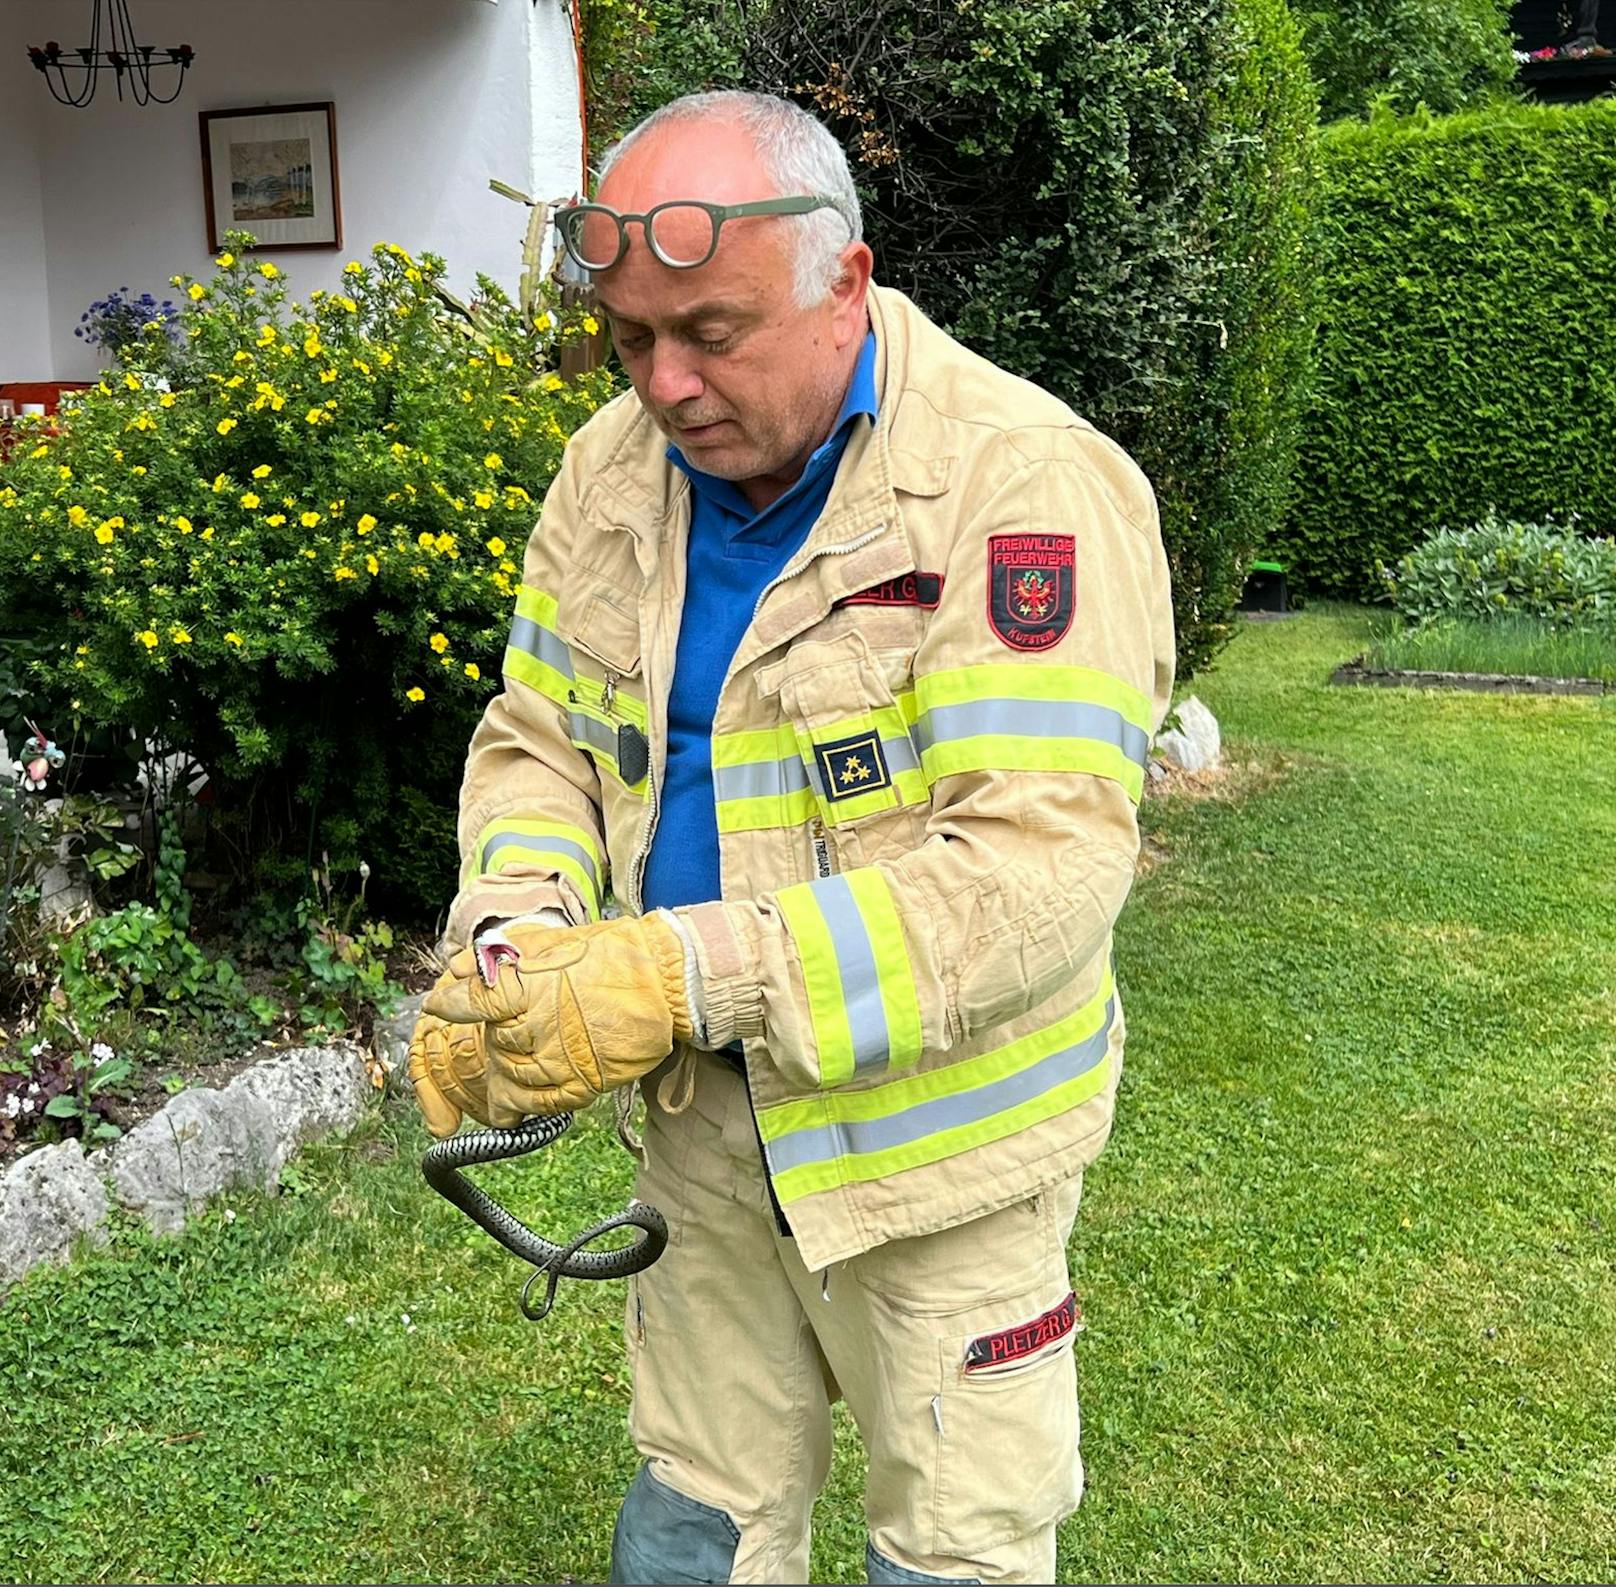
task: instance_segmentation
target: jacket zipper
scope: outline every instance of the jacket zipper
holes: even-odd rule
[[[849,554],[878,538],[886,527],[882,523],[865,534],[845,544],[818,548],[798,562],[789,565],[762,590],[754,606],[753,617],[754,622],[764,601],[773,590],[788,579],[794,577],[819,557]]]

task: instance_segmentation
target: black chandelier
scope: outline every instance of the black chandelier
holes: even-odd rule
[[[28,47],[31,63],[44,75],[54,99],[73,108],[87,106],[94,97],[102,72],[112,72],[120,102],[125,96],[125,82],[136,105],[171,103],[178,96],[195,53],[189,44],[163,49],[137,43],[129,11],[129,0],[92,0],[91,38],[87,47],[65,50],[54,40],[42,47]],[[162,94],[154,85],[154,76],[173,70],[172,91]]]

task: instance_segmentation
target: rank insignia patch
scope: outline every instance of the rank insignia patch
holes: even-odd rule
[[[878,734],[872,731],[826,743],[816,743],[814,749],[826,798],[833,802],[891,786],[891,779]]]
[[[1009,534],[989,537],[988,619],[994,632],[1010,649],[1039,652],[1056,644],[1070,628],[1075,606],[1075,541],[1073,535]]]

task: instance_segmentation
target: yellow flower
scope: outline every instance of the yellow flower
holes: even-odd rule
[[[511,367],[514,361],[511,355],[503,349],[496,349],[494,355],[496,366],[503,368]]]
[[[207,296],[207,289],[199,283],[192,283],[188,290],[189,297],[194,301],[200,301]]]
[[[344,267],[344,274],[351,276],[359,275],[363,273],[363,267],[361,263],[357,261],[349,261]]]
[[[285,524],[287,520],[285,515],[277,512],[266,516],[265,521],[266,524],[273,527],[279,527]]]
[[[490,451],[484,458],[484,466],[490,470],[497,470],[503,466],[503,460],[500,454]]]
[[[507,548],[502,538],[496,536],[486,541],[486,548],[492,556],[497,558],[503,556]]]
[[[81,505],[75,505],[68,508],[67,516],[69,523],[74,527],[82,527],[86,522],[88,518],[87,510]]]
[[[227,269],[232,267],[236,261],[234,255],[227,251],[218,257],[215,264],[222,269]]]
[[[278,337],[274,326],[267,324],[260,328],[257,344],[261,347],[267,347],[273,345]]]
[[[474,681],[480,680],[480,667],[474,662],[468,662],[464,668],[465,675]]]
[[[89,654],[89,647],[86,645],[81,645],[76,648],[75,654],[81,656]]]
[[[136,638],[150,650],[156,648],[160,641],[155,631],[148,629],[138,633]]]
[[[487,491],[476,491],[473,498],[475,505],[482,510],[489,510],[494,505],[494,497],[492,493]]]
[[[454,535],[443,533],[436,537],[433,543],[435,549],[441,554],[454,554],[456,543]]]
[[[224,635],[225,641],[238,647],[242,646],[243,642],[242,637],[237,633],[233,631],[229,631]]]
[[[402,458],[408,454],[408,447],[401,443],[396,441],[391,444],[390,451],[393,456],[397,458]]]
[[[214,493],[221,493],[226,488],[227,480],[227,475],[222,472],[216,476],[211,487]]]
[[[104,523],[95,530],[95,538],[99,543],[104,545],[112,543],[115,533],[109,523]]]
[[[156,428],[156,422],[149,413],[142,413],[137,416],[133,423],[133,428],[139,431],[152,430]]]
[[[413,283],[420,284],[423,279],[421,272],[413,266],[406,269],[405,274],[406,278]]]
[[[273,263],[266,262],[259,265],[259,273],[267,280],[273,280],[279,278],[280,272]]]
[[[441,631],[432,635],[429,641],[431,648],[440,655],[447,650],[449,645],[449,640]]]
[[[306,422],[311,425],[318,425],[325,416],[325,410],[318,406],[309,408],[306,415]]]
[[[366,561],[367,570],[371,575],[375,575],[379,573],[379,562],[377,558],[374,554],[367,554]]]
[[[174,644],[187,644],[192,642],[192,636],[182,626],[176,626],[171,629],[171,638]]]
[[[285,405],[285,398],[278,393],[270,398],[270,404],[273,411],[280,412]]]
[[[175,518],[174,523],[175,527],[179,530],[182,535],[187,535],[193,532],[193,525],[189,519],[183,515]]]
[[[126,372],[124,379],[124,383],[127,389],[134,391],[140,389],[141,384],[136,375],[132,372]]]
[[[368,513],[361,516],[357,522],[356,528],[358,533],[362,535],[371,532],[377,525],[378,520]]]
[[[444,655],[439,657],[441,666],[447,667],[452,666],[452,658],[447,655]]]
[[[377,356],[377,361],[383,367],[389,367],[393,361],[393,355],[390,349],[379,349]]]
[[[434,537],[430,532],[424,531],[417,536],[417,544],[424,549],[431,549],[434,543]]]
[[[233,356],[233,362],[238,363],[249,362],[252,358],[252,354],[248,351],[244,349],[238,349]]]
[[[271,465],[262,464],[255,467],[252,471],[252,477],[259,480],[269,477],[273,470]]]
[[[354,367],[358,368],[365,376],[371,373],[370,365],[361,359],[355,358],[353,362]]]
[[[424,690],[417,686],[407,691],[406,698],[412,702],[419,703],[425,699],[425,694]]]
[[[172,392],[163,392],[159,398],[159,403],[162,408],[167,409],[173,409],[177,400],[176,395]]]
[[[334,368],[328,367],[320,371],[320,378],[321,382],[327,384],[334,383],[338,378],[338,371]]]
[[[261,498],[255,493],[250,491],[242,494],[240,498],[240,505],[250,510],[255,509],[261,504]]]
[[[317,512],[311,510],[303,512],[300,518],[301,525],[306,528],[315,528],[321,521],[321,515]]]
[[[220,420],[216,427],[217,433],[221,435],[227,435],[239,424],[235,418],[231,417]]]
[[[340,581],[357,578],[357,574],[352,568],[344,565],[334,569],[334,581]]]
[[[305,354],[310,358],[318,357],[323,349],[317,333],[311,333],[303,345]]]
[[[148,471],[144,465],[134,465],[131,469],[132,473],[137,476],[144,476]]]
[[[593,315],[585,315],[582,322],[585,332],[591,336],[598,335],[600,328],[599,323]]]
[[[206,541],[210,541],[214,536],[215,531],[213,525],[207,525],[201,532],[201,538]]]

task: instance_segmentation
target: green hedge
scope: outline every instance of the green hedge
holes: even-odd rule
[[[879,278],[904,290],[971,347],[1060,395],[1133,452],[1157,487],[1172,567],[1182,669],[1203,665],[1227,636],[1246,562],[1285,506],[1311,332],[1306,255],[1316,104],[1295,25],[1281,0],[1204,0],[1168,8],[1143,0],[984,0],[939,6],[932,0],[648,0],[635,12],[621,0],[588,0],[595,36],[611,42],[614,64],[595,63],[601,122],[622,126],[682,89],[742,85],[791,96],[820,114],[853,152]],[[678,75],[683,40],[694,41],[688,75]]]
[[[1319,89],[1321,114],[1327,119],[1366,114],[1378,104],[1392,111],[1411,112],[1422,104],[1431,111],[1444,113],[1475,108],[1508,89],[1516,77],[1509,0],[1300,0],[1293,8],[1301,25],[1308,60]]]
[[[1307,589],[1352,595],[1378,594],[1376,564],[1390,564],[1436,530],[1473,525],[1492,511],[1526,521],[1579,519],[1584,530],[1609,534],[1616,518],[1616,103],[1596,101],[1572,107],[1524,106],[1441,119],[1419,116],[1331,128],[1324,141],[1322,312],[1315,393],[1305,418],[1295,505],[1273,546]]]

